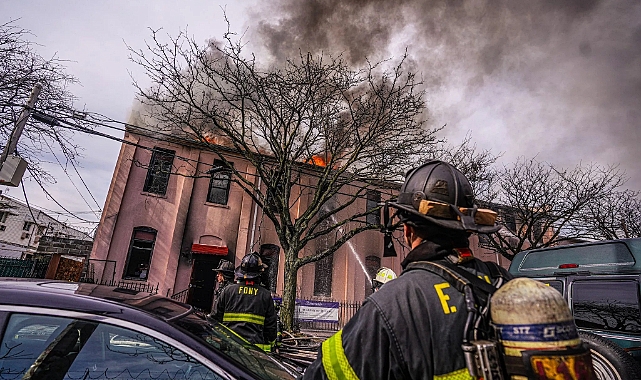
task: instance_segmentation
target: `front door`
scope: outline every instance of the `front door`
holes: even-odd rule
[[[190,283],[190,290],[188,300],[189,304],[206,312],[210,312],[212,307],[212,302],[214,290],[216,283],[216,274],[214,270],[218,265],[220,261],[225,256],[205,255],[196,254],[192,257],[194,258]]]

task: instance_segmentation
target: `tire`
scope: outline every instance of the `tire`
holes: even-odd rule
[[[595,334],[583,331],[579,331],[579,336],[583,342],[587,343],[591,351],[592,360],[597,380],[641,380],[641,367],[637,361],[620,347],[608,340]]]

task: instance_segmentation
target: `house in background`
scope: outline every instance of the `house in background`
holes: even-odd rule
[[[82,241],[92,241],[91,236],[84,232],[68,226],[35,207],[29,208],[25,203],[5,195],[0,195],[0,257],[21,258],[33,255],[37,250],[40,240],[44,236],[51,238],[74,239]]]
[[[215,276],[213,270],[223,258],[237,265],[245,254],[265,247],[278,249],[267,249],[272,281],[269,286],[274,294],[282,294],[283,284],[284,253],[278,247],[278,239],[271,222],[248,194],[231,181],[230,173],[219,169],[224,166],[216,154],[185,142],[161,139],[146,130],[128,125],[116,165],[90,259],[115,262],[115,280],[135,281],[158,287],[160,293],[169,296],[188,292],[187,302],[206,311],[211,307]],[[330,300],[360,303],[371,291],[371,280],[379,267],[386,266],[400,274],[400,264],[408,251],[397,244],[398,257],[383,257],[383,235],[375,229],[355,236],[332,255],[320,261],[304,266],[298,273],[297,297],[322,301]],[[361,213],[393,195],[389,190],[372,190],[344,211],[349,214]],[[259,184],[254,168],[240,156],[230,152],[224,156],[249,181]],[[336,236],[328,235],[317,239],[306,246],[301,255],[311,255],[332,244]],[[485,260],[498,261],[505,266],[504,259],[487,250],[478,249],[478,239],[473,236],[472,247]],[[292,209],[294,219],[298,210],[304,210],[312,197],[303,192]],[[314,176],[304,176],[291,192],[299,192],[303,187],[314,187]],[[363,219],[368,223],[378,224],[381,216],[372,214]],[[334,201],[341,205],[340,195]],[[204,177],[195,173],[210,173]]]

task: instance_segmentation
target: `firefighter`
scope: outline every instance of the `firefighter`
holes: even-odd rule
[[[468,272],[498,286],[511,277],[506,271],[495,264],[483,262],[474,258],[469,248],[470,233],[494,233],[501,227],[493,220],[476,223],[477,209],[472,188],[463,174],[448,163],[433,160],[408,172],[397,200],[388,202],[388,206],[394,209],[402,227],[405,240],[411,250],[402,262],[403,273],[366,299],[362,307],[342,330],[322,343],[317,359],[304,372],[303,379],[473,379],[467,368],[462,345],[466,327],[467,310],[464,295],[456,290],[443,277],[426,270],[418,270],[414,267],[425,261],[463,268]],[[388,232],[395,227],[387,222]],[[389,215],[389,211],[384,209],[384,215]]]
[[[398,278],[395,272],[390,269],[385,267],[381,267],[377,272],[372,282],[372,290],[375,292],[379,290],[384,284],[392,280]]]
[[[230,261],[226,260],[221,260],[218,267],[214,270],[216,271],[216,275],[217,287],[213,295],[217,298],[222,292],[225,287],[233,283],[234,279],[234,265]]]
[[[217,300],[213,317],[233,330],[243,338],[266,351],[270,350],[277,336],[277,317],[270,291],[259,286],[260,277],[266,266],[262,262],[258,254],[252,253],[246,255],[242,260],[240,266],[236,268],[235,273],[237,282],[224,288]]]

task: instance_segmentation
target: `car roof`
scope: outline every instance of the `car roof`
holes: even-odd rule
[[[509,270],[514,276],[525,276],[532,277],[537,276],[566,275],[579,273],[590,274],[641,274],[641,239],[616,239],[557,246],[523,251],[517,254],[512,261]]]
[[[39,307],[90,312],[96,314],[120,314],[135,319],[144,319],[143,314],[166,321],[171,321],[193,312],[193,307],[158,295],[112,286],[41,279],[0,278],[0,304]]]

